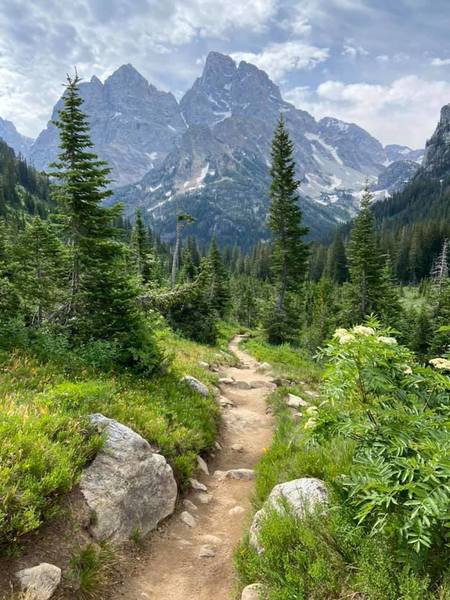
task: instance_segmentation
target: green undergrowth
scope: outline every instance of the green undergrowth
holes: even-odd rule
[[[75,370],[73,361],[43,361],[22,350],[12,353],[0,352],[0,551],[11,551],[24,535],[36,529],[57,510],[59,497],[75,485],[83,468],[95,455],[103,440],[91,430],[87,416],[92,413],[99,413],[122,422],[137,431],[169,460],[179,484],[183,487],[195,469],[196,455],[212,447],[217,432],[218,409],[211,396],[206,399],[179,380],[186,374],[195,376],[211,387],[217,380],[217,374],[199,365],[199,361],[214,365],[234,363],[236,359],[227,352],[227,343],[236,331],[232,326],[224,325],[221,329],[220,341],[216,347],[204,346],[181,338],[166,328],[161,328],[158,333],[158,345],[168,358],[166,371],[147,379],[125,371],[104,373],[85,365]]]
[[[319,383],[320,366],[305,354],[288,347],[268,347],[259,338],[247,340],[244,345],[258,360],[270,362],[282,378],[302,380],[309,384],[278,388],[269,397],[276,421],[273,441],[256,468],[255,511],[260,508],[276,484],[303,477],[315,477],[325,481],[330,497],[328,510],[300,519],[288,511],[269,511],[263,522],[260,541],[265,551],[259,555],[250,544],[248,534],[235,552],[235,563],[241,588],[256,582],[264,583],[267,600],[329,600],[351,598],[366,600],[450,600],[450,585],[448,541],[445,525],[448,520],[449,473],[448,456],[448,407],[450,380],[439,373],[419,366],[412,355],[385,333],[378,337],[368,328],[362,328],[359,335],[340,330],[340,336],[328,348],[321,397],[308,397],[306,391]],[[301,418],[295,418],[285,402],[287,393],[297,394],[309,402],[312,407],[302,410]],[[281,356],[287,356],[287,365],[283,367]],[[361,405],[361,394],[370,407]]]
[[[295,381],[302,381],[311,385],[316,385],[320,382],[321,370],[320,365],[311,358],[310,354],[301,348],[296,348],[288,344],[282,344],[278,346],[274,346],[267,343],[264,339],[263,334],[258,332],[257,334],[243,341],[242,347],[246,350],[260,362],[266,362],[270,363],[275,374],[284,378]]]

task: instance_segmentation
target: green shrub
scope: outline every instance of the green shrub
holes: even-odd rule
[[[96,435],[91,435],[87,422],[61,414],[47,414],[44,408],[23,407],[21,414],[5,407],[0,417],[0,496],[2,500],[0,508],[0,548],[5,549],[7,545],[17,542],[21,536],[37,528],[53,507],[58,496],[69,491],[75,483],[82,467],[93,457],[101,444],[101,439]]]

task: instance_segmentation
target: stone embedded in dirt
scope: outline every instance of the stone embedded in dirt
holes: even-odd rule
[[[321,395],[318,392],[310,390],[305,390],[305,393],[311,397],[316,398],[317,398]]]
[[[185,547],[192,546],[192,542],[189,541],[184,539],[179,539],[178,541],[178,545],[182,547]]]
[[[200,548],[199,553],[199,558],[207,558],[214,557],[216,553],[214,549],[210,546],[208,545],[204,545]]]
[[[225,385],[231,385],[235,382],[234,378],[230,377],[223,377],[218,379],[219,383]]]
[[[251,480],[255,479],[255,474],[254,470],[246,468],[239,469],[232,469],[225,472],[225,479],[244,480]]]
[[[222,448],[222,444],[221,446],[220,442],[216,441],[214,445],[216,446],[214,447],[218,450],[221,450]]]
[[[244,451],[244,447],[240,444],[233,444],[231,447],[232,450],[236,452],[241,453]]]
[[[309,403],[300,397],[296,395],[289,393],[287,397],[286,403],[288,407],[297,409],[301,407],[308,407]]]
[[[202,535],[200,539],[207,544],[214,546],[217,546],[222,544],[222,540],[218,537],[210,534],[204,534],[206,535]]]
[[[199,363],[198,363],[200,367],[207,369],[210,367],[209,363],[208,363],[204,361],[199,361]]]
[[[183,502],[183,506],[189,511],[194,511],[194,512],[198,510],[198,508],[193,502],[188,499],[184,499]]]
[[[190,479],[189,479],[191,486],[194,490],[200,491],[207,492],[207,488],[204,484],[193,478],[192,478]]]
[[[249,390],[253,388],[249,382],[240,380],[241,381],[235,381],[233,384],[234,387],[238,389],[245,390]]]
[[[226,471],[218,470],[216,470],[213,475],[214,479],[221,481],[225,479],[226,477]]]
[[[273,410],[272,406],[267,406],[266,411],[265,409],[265,413],[268,415],[272,415],[273,414]]]
[[[181,521],[189,527],[192,528],[196,527],[197,523],[197,522],[193,515],[192,515],[187,511],[183,511],[180,515],[180,517]]]
[[[237,515],[245,513],[245,509],[243,507],[239,506],[236,506],[231,509],[230,509],[228,514],[231,516]]]
[[[198,493],[197,495],[196,493],[195,499],[202,504],[208,504],[212,501],[213,497],[211,494],[205,493]]]
[[[256,583],[245,587],[242,593],[241,600],[263,600],[265,592],[265,588],[262,584]]]
[[[61,581],[61,569],[54,565],[47,563],[42,563],[34,567],[24,569],[17,572],[16,576],[20,584],[21,590],[26,593],[26,598],[30,600],[49,600],[53,595]]]
[[[185,375],[181,380],[181,382],[183,382],[187,384],[193,389],[203,396],[207,397],[209,394],[208,387],[195,378],[189,375]]]
[[[250,385],[251,389],[256,389],[268,387],[268,382],[261,380],[253,380],[255,381],[251,381],[249,385]]]
[[[84,470],[80,482],[80,489],[89,508],[95,517],[91,522],[89,529],[95,539],[117,542],[128,540],[133,531],[137,530],[144,536],[156,527],[164,519],[174,512],[177,495],[177,485],[171,468],[163,456],[154,452],[148,442],[137,433],[126,426],[100,414],[95,414],[90,417],[92,423],[105,437],[104,445],[92,463]]]
[[[220,406],[223,408],[225,408],[234,407],[235,405],[233,401],[229,399],[224,396],[220,396],[219,401]]]
[[[265,518],[269,511],[273,509],[282,515],[285,509],[285,503],[287,503],[297,517],[301,519],[321,505],[326,504],[328,500],[328,493],[324,482],[315,478],[302,478],[283,483],[275,486],[263,506],[254,516],[250,531],[249,542],[260,554],[264,550],[259,541],[259,534]]]
[[[201,456],[197,456],[197,464],[199,468],[204,474],[209,475],[209,470],[206,462]]]
[[[267,362],[263,362],[257,366],[256,371],[259,373],[264,373],[271,370],[272,368],[272,366]]]

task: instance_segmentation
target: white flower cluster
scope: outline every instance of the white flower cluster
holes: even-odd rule
[[[450,360],[445,358],[436,358],[429,360],[429,363],[437,369],[441,370],[450,371]]]
[[[360,325],[353,327],[350,331],[344,328],[340,328],[335,331],[334,337],[337,338],[340,344],[345,344],[349,342],[354,341],[356,335],[365,336],[371,336],[375,335],[375,331],[372,327]],[[387,336],[377,336],[377,341],[389,345],[393,345],[397,344],[396,338]]]

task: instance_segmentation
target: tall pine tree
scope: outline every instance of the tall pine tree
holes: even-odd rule
[[[268,318],[267,329],[269,340],[274,343],[281,343],[288,340],[293,323],[293,315],[290,310],[289,293],[298,291],[305,277],[307,268],[308,248],[304,241],[304,237],[309,230],[302,225],[302,213],[298,205],[299,199],[297,191],[299,184],[295,177],[295,163],[293,157],[294,147],[287,131],[283,117],[280,117],[274,136],[272,144],[272,158],[270,196],[271,201],[269,217],[269,224],[272,234],[272,269],[276,286],[276,303],[274,313]]]
[[[209,253],[209,261],[211,268],[211,288],[210,295],[212,307],[220,318],[224,318],[228,312],[230,301],[230,286],[228,274],[223,262],[222,256],[217,245],[216,238],[213,237]]]
[[[113,224],[121,212],[121,207],[106,208],[102,204],[111,194],[108,177],[110,171],[105,162],[100,160],[92,150],[88,121],[81,108],[83,101],[79,93],[79,79],[77,74],[73,78],[68,75],[62,108],[55,123],[60,133],[60,152],[51,174],[56,181],[53,187],[53,198],[59,203],[63,230],[68,244],[70,260],[70,286],[64,319],[66,327],[74,339],[83,343],[93,340],[103,340],[112,343],[118,350],[119,360],[126,365],[152,368],[157,361],[155,349],[138,308],[137,292],[127,272],[127,254],[125,246],[118,240],[118,232]]]
[[[361,209],[354,221],[353,228],[351,232],[348,250],[348,256],[351,284],[351,292],[355,320],[360,321],[372,312],[376,312],[380,293],[380,285],[383,263],[376,239],[373,214],[371,208],[372,195],[366,186],[361,199]]]

